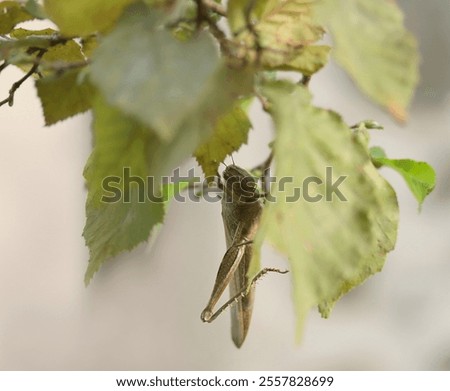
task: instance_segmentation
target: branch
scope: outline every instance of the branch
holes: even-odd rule
[[[37,63],[32,66],[32,67],[23,77],[13,84],[10,90],[9,91],[9,96],[0,102],[0,107],[5,104],[8,103],[9,107],[13,106],[14,102],[14,97],[15,93],[20,86],[30,77],[38,70],[39,64]],[[41,49],[37,55],[37,59],[39,59],[43,56],[46,51],[47,50]]]
[[[7,66],[8,68],[9,64],[5,59],[4,61],[0,66],[0,74]]]
[[[209,0],[196,0],[197,6],[197,23],[198,27],[203,23],[201,22],[206,22],[212,35],[216,38],[220,45],[221,49],[224,54],[230,54],[230,43],[226,35],[217,25],[209,13],[211,9],[211,4],[219,5]]]

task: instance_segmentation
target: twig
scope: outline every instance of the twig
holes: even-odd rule
[[[9,66],[9,63],[5,60],[0,66],[0,73],[7,67]]]
[[[270,107],[269,103],[266,99],[266,98],[262,96],[259,92],[255,90],[255,95],[256,97],[260,102],[264,111],[269,112]]]
[[[0,106],[1,106],[7,103],[10,107],[13,106],[14,102],[14,97],[15,93],[20,86],[30,77],[36,72],[39,66],[39,64],[34,64],[30,70],[23,77],[13,84],[10,90],[9,91],[9,96],[5,99],[1,101],[0,102]],[[37,59],[39,59],[43,56],[46,51],[47,50],[41,49],[37,55]]]
[[[212,35],[216,38],[220,45],[222,52],[226,54],[230,55],[230,42],[227,37],[225,33],[219,28],[209,13],[211,1],[200,0],[196,0],[197,6],[197,28],[200,28],[202,22],[206,22]],[[219,4],[213,3],[217,5]]]
[[[311,79],[311,76],[309,75],[303,75],[303,76],[299,83],[306,87],[308,87]]]
[[[252,169],[251,171],[261,171],[260,179],[261,181],[261,185],[265,193],[265,195],[270,194],[270,181],[267,181],[268,175],[269,177],[270,167],[271,163],[273,159],[273,152],[270,152],[270,153],[266,160],[257,166]]]
[[[213,2],[215,1],[209,0],[202,0],[202,2],[206,8],[215,13],[222,16],[227,16],[227,13],[225,8],[220,4]]]
[[[254,170],[261,171],[266,171],[270,166],[273,159],[273,153],[271,152],[267,158],[260,164],[252,169],[251,171],[256,171]]]
[[[212,35],[218,40],[221,46],[223,50],[224,47],[228,47],[228,40],[225,33],[219,28],[215,22],[211,19],[209,15],[208,15],[204,17],[204,19],[207,23]]]

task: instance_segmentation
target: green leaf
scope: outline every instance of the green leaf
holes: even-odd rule
[[[35,18],[43,20],[48,18],[48,17],[42,5],[39,4],[37,0],[27,0],[24,7],[27,12]]]
[[[272,186],[272,194],[276,201],[268,203],[264,210],[260,227],[255,240],[256,260],[259,255],[259,248],[265,237],[289,258],[294,288],[294,296],[299,336],[308,311],[312,306],[318,306],[323,316],[327,317],[336,299],[382,268],[387,252],[394,248],[398,221],[398,208],[395,193],[371,163],[367,148],[352,133],[336,113],[311,106],[311,96],[304,87],[283,82],[273,82],[262,85],[262,93],[268,98],[277,133],[274,149],[277,182]],[[323,184],[305,186],[310,177]],[[288,198],[300,191],[302,198]],[[252,274],[258,269],[258,265],[253,261]]]
[[[112,112],[108,121],[102,119],[105,115],[102,110],[97,109],[96,121],[101,121],[101,129],[113,128],[120,125],[120,132],[128,135],[121,145],[124,151],[105,150],[101,157],[118,169],[124,166],[120,159],[131,156],[144,156],[147,163],[147,174],[155,178],[155,184],[160,184],[161,176],[167,174],[184,159],[192,155],[195,149],[208,138],[215,128],[220,117],[229,112],[238,99],[249,94],[252,90],[254,73],[252,68],[232,68],[223,63],[217,63],[217,53],[214,47],[214,57],[207,55],[203,57],[205,45],[201,41],[210,43],[200,36],[198,41],[190,46],[177,41],[167,32],[160,29],[152,30],[158,22],[139,6],[128,11],[115,31],[111,33],[99,47],[94,59],[92,79],[106,95],[105,99],[111,99],[117,104],[108,107],[107,113]],[[119,91],[117,96],[110,96],[107,83],[122,85],[127,96],[136,101],[143,98],[138,94],[144,92],[145,110],[155,110],[152,105],[160,105],[158,91],[146,90],[136,85],[137,91],[130,95],[128,78],[133,86],[137,81],[141,82],[148,88],[147,78],[152,79],[158,86],[162,78],[167,83],[160,88],[171,90],[175,101],[179,93],[185,94],[184,90],[177,90],[174,81],[179,77],[177,71],[182,71],[185,78],[196,78],[202,84],[200,92],[195,93],[197,86],[190,93],[191,100],[176,108],[184,114],[177,121],[171,118],[168,124],[173,132],[170,136],[149,126],[145,121],[137,121],[145,114],[141,111],[133,117],[122,114],[124,100]],[[132,239],[131,243],[125,229],[119,228],[121,224],[114,220],[114,224],[106,224],[102,233],[108,240],[94,236],[94,228],[88,229],[87,242],[91,250],[91,261],[86,277],[87,282],[106,259],[130,248],[146,238],[152,227],[160,221],[163,217],[149,221]],[[113,46],[105,50],[106,41],[115,34],[122,37],[126,36],[131,39],[122,42],[125,52],[121,52],[118,67],[114,67],[112,63],[117,63],[117,49],[113,54]],[[195,69],[198,59],[190,59],[192,53],[181,59],[176,52],[178,45],[187,45],[180,49],[185,54],[185,48],[189,47],[198,54],[204,62],[212,61],[214,66],[201,64],[200,75],[195,76],[199,69]],[[108,219],[108,213],[118,214],[114,206],[99,206],[97,201],[97,207],[101,207],[102,219]],[[143,152],[128,151],[136,137],[143,140]],[[169,48],[153,46],[153,52],[149,53],[148,47],[141,45],[155,40],[159,43],[167,43]],[[91,190],[88,202],[88,227],[95,224],[96,215],[89,221],[89,211],[92,207]],[[102,144],[111,143],[117,136],[109,131],[108,136],[104,135]],[[99,184],[105,175],[101,170],[90,182]],[[144,34],[138,39],[127,35],[127,29]],[[145,115],[151,124],[161,122],[157,112],[155,118]],[[111,57],[113,62],[103,62],[105,68],[99,67],[99,61],[103,61]],[[97,167],[103,165],[94,160],[88,167]],[[169,110],[176,110],[172,103],[168,102]],[[128,243],[119,248],[112,243]],[[167,91],[160,90],[160,94],[166,97]],[[185,65],[186,69],[180,69],[180,63]],[[130,70],[124,64],[132,65]],[[174,78],[169,80],[168,72]],[[133,167],[133,165],[127,162],[126,166]],[[180,114],[173,112],[174,118]],[[152,216],[160,216],[155,212]],[[93,156],[97,156],[94,149]]]
[[[67,42],[50,47],[47,51],[42,58],[42,62],[45,67],[45,63],[57,63],[61,64],[66,63],[75,63],[80,62],[85,60],[84,56],[81,50],[81,46],[73,40],[66,41]]]
[[[31,63],[33,63],[36,58],[37,49],[49,49],[52,45],[53,35],[57,32],[54,30],[49,28],[40,30],[31,30],[20,28],[15,28],[9,34],[11,39],[5,40],[0,40],[0,58],[7,60],[9,64],[17,65],[26,72],[31,68]],[[33,53],[30,54],[30,48],[33,48]]]
[[[127,204],[100,204],[101,190],[101,183],[106,176],[114,175],[123,179],[122,167],[130,167],[137,175],[152,176],[157,189],[148,189],[154,193],[159,193],[161,176],[169,173],[181,160],[191,156],[196,147],[210,135],[221,115],[232,108],[237,99],[251,91],[253,76],[253,69],[232,69],[222,64],[214,75],[195,111],[181,125],[173,140],[166,142],[162,140],[151,130],[100,100],[94,106],[94,129],[96,141],[95,148],[88,163],[85,173],[89,189],[87,205],[87,222],[84,235],[91,252],[91,258],[86,276],[87,283],[105,260],[131,248],[147,238],[152,228],[162,221],[164,207],[163,203]],[[136,227],[128,229],[130,224],[139,218]],[[101,235],[96,233],[101,225]],[[140,194],[134,194],[135,199]]]
[[[154,164],[157,165],[159,170],[167,174],[168,170],[172,170],[175,166],[179,165],[182,160],[192,156],[194,152],[198,147],[206,142],[211,135],[219,126],[218,122],[225,114],[230,112],[235,105],[238,99],[248,95],[252,91],[254,72],[252,68],[236,69],[230,68],[225,64],[221,64],[209,82],[201,98],[192,112],[181,124],[177,130],[174,139],[167,143],[162,140],[160,144],[164,147],[158,149],[153,157]]]
[[[164,203],[160,199],[158,203],[150,201],[146,193],[158,195],[151,183],[145,180],[152,173],[151,158],[154,152],[159,146],[157,137],[148,129],[105,103],[101,98],[97,97],[93,105],[95,146],[84,171],[89,192],[86,205],[87,220],[83,235],[90,252],[90,262],[84,279],[87,285],[95,273],[106,260],[126,250],[130,250],[143,241],[147,240],[153,227],[163,221],[164,211]],[[102,186],[103,182],[106,177],[115,177],[114,188],[120,191],[121,197],[115,202],[102,202],[102,197],[112,197],[111,191],[105,191]],[[144,186],[138,185],[135,181],[130,183],[128,187],[125,183],[125,169],[129,169],[129,175],[142,178]],[[129,194],[129,202],[124,198]]]
[[[10,54],[12,54],[8,61],[17,66],[25,72],[29,71],[37,59],[40,63],[38,70],[39,73],[45,76],[51,75],[54,71],[53,67],[60,68],[70,64],[79,64],[84,62],[85,58],[81,50],[81,46],[74,40],[68,40],[57,44],[53,41],[56,31],[52,29],[34,30],[30,30],[19,28],[12,31],[10,36],[17,39],[16,44]],[[33,50],[32,54],[29,54],[29,48],[41,48],[46,50],[41,58],[37,58],[38,50]],[[37,45],[34,44],[34,40],[39,40]]]
[[[98,46],[98,40],[96,36],[91,36],[81,40],[82,51],[86,58],[90,59],[93,53]]]
[[[220,117],[212,134],[209,139],[197,148],[194,155],[202,168],[206,178],[213,177],[216,173],[220,163],[229,155],[239,149],[241,145],[247,143],[248,133],[251,127],[251,123],[246,113],[241,106],[241,104],[236,104],[230,112]]]
[[[45,119],[45,124],[48,126],[87,110],[91,108],[91,99],[93,92],[92,86],[86,79],[80,80],[80,70],[72,70],[66,72],[61,75],[53,75],[36,80],[36,86],[38,95],[41,101]]]
[[[0,60],[6,60],[10,64],[16,65],[17,64],[22,64],[25,62],[32,62],[34,57],[27,53],[28,47],[41,48],[46,48],[50,46],[50,40],[46,37],[32,37],[19,40],[12,39],[8,40],[0,40]]]
[[[414,196],[417,200],[420,208],[427,195],[431,193],[435,186],[436,176],[434,169],[428,164],[424,162],[420,162],[409,159],[390,159],[380,154],[378,149],[372,147],[371,152],[372,160],[376,166],[384,166],[389,167],[395,170],[403,177]]]
[[[165,3],[153,5],[154,7],[156,6],[159,11],[166,11],[164,24],[167,26],[172,33],[174,37],[181,41],[188,41],[194,36],[197,31],[197,25],[198,21],[197,16],[197,4],[195,0],[175,0],[172,5],[172,9],[168,9],[167,2]],[[215,14],[209,13],[210,18],[215,21]],[[145,1],[148,5],[149,0]]]
[[[317,3],[317,8],[320,18],[329,28],[334,41],[334,48],[333,53],[337,60],[355,81],[362,91],[379,104],[387,108],[396,119],[405,120],[407,107],[411,101],[419,76],[419,58],[416,41],[403,25],[403,15],[394,1],[386,0],[375,1],[371,0],[326,0]]]
[[[53,22],[59,27],[62,34],[68,36],[86,36],[99,31],[104,31],[113,26],[116,20],[121,14],[126,6],[132,3],[135,0],[63,0],[45,0],[44,5],[45,11]]]
[[[92,80],[108,99],[109,103],[134,116],[152,128],[163,139],[168,141],[174,138],[176,131],[184,120],[193,112],[218,65],[218,55],[216,46],[207,33],[200,33],[193,39],[187,42],[181,42],[175,39],[169,31],[157,29],[157,15],[142,4],[130,7],[113,32],[106,37],[94,54],[92,68]]]
[[[10,32],[10,36],[11,38],[22,39],[27,37],[36,36],[43,36],[48,37],[57,33],[57,31],[53,29],[49,28],[38,30],[32,30],[21,28],[16,28]]]
[[[7,34],[18,24],[25,21],[30,20],[34,18],[21,4],[15,1],[2,1],[0,4],[0,34]]]

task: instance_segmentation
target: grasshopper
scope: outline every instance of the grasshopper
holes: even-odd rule
[[[219,187],[223,188],[222,207],[222,215],[225,231],[227,250],[221,262],[210,299],[201,316],[202,321],[210,323],[214,320],[228,307],[233,304],[231,308],[231,333],[234,344],[239,348],[245,340],[250,324],[253,306],[256,281],[268,272],[287,273],[273,268],[262,269],[250,282],[247,275],[253,251],[252,245],[259,223],[263,208],[260,194],[257,189],[257,184],[253,176],[245,170],[235,165],[228,165],[223,173],[224,184],[219,181]],[[228,285],[230,289],[230,299],[215,312],[213,310]]]

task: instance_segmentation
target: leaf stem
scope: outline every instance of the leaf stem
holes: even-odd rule
[[[256,97],[260,102],[264,111],[269,112],[269,103],[265,97],[263,96],[256,90],[255,93],[254,91]]]

